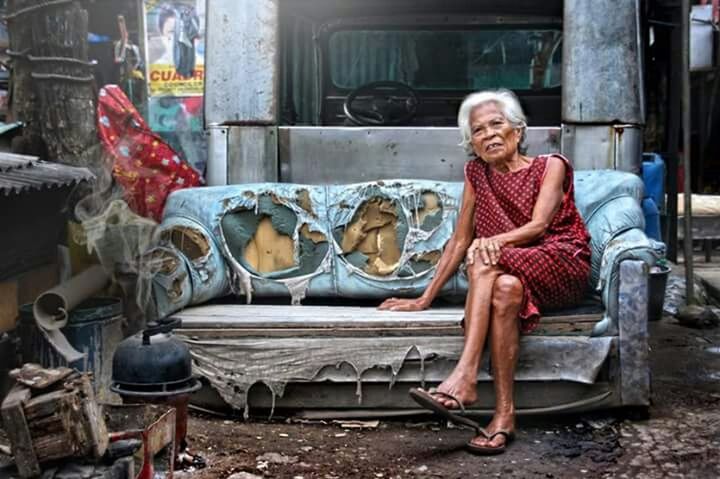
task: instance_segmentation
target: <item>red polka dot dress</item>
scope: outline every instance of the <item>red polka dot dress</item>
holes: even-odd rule
[[[591,254],[589,245],[590,237],[574,202],[573,171],[567,159],[555,154],[566,163],[566,176],[563,187],[565,194],[561,205],[543,236],[532,244],[519,247],[504,247],[497,265],[506,272],[518,277],[524,286],[524,302],[520,313],[521,331],[526,334],[537,328],[542,309],[570,306],[577,303],[584,297],[588,287]],[[466,176],[473,188],[475,196],[474,226],[476,238],[491,237],[517,228],[529,222],[539,194],[549,156],[544,155],[534,158],[528,167],[514,172],[500,173],[478,158],[467,163],[465,169]]]

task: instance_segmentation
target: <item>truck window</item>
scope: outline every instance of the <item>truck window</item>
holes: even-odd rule
[[[418,90],[460,90],[465,91],[503,87],[515,90],[540,90],[559,87],[561,75],[561,31],[557,29],[493,29],[478,30],[381,30],[359,29],[334,31],[330,36],[328,44],[329,76],[334,87],[339,90],[350,90],[371,82],[389,80],[402,82]]]

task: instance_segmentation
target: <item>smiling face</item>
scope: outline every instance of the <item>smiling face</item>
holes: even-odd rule
[[[517,153],[522,134],[522,130],[510,124],[496,102],[488,102],[475,107],[470,114],[471,144],[476,155],[488,164],[496,166],[511,161]]]

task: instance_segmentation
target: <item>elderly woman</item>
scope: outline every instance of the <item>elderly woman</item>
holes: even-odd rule
[[[391,298],[380,304],[380,309],[399,311],[423,310],[429,307],[443,285],[454,273],[465,257],[469,284],[465,307],[463,352],[454,370],[436,389],[412,389],[410,394],[417,402],[450,420],[475,427],[474,422],[451,410],[462,410],[475,402],[478,370],[485,343],[489,336],[496,400],[494,417],[486,428],[476,427],[479,434],[466,445],[471,452],[482,454],[499,454],[514,439],[515,417],[513,382],[519,347],[519,335],[536,329],[542,309],[573,305],[580,300],[586,291],[590,268],[589,236],[574,203],[572,167],[561,155],[542,155],[531,159],[519,151],[526,132],[526,120],[515,94],[506,90],[476,92],[467,97],[460,107],[458,121],[465,147],[474,158],[466,163],[463,199],[455,231],[445,248],[434,277],[421,297],[414,299]]]

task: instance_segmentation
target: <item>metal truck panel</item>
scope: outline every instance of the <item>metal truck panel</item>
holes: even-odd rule
[[[641,32],[639,18],[639,0],[564,0],[562,104],[562,118],[565,123],[620,123],[645,124],[641,39]]]
[[[450,127],[397,128],[379,127],[279,127],[279,147],[280,181],[310,184],[327,184],[371,181],[383,178],[406,178],[442,181],[464,181],[463,167],[469,158],[459,145],[461,137],[457,128]],[[559,151],[560,128],[548,127],[530,127],[527,132],[528,154],[532,156]]]
[[[591,170],[596,169],[613,169],[631,172],[640,175],[642,163],[642,149],[643,133],[640,127],[632,125],[563,125],[561,142],[563,154],[569,158],[575,169]]]
[[[242,126],[244,127],[232,127],[228,128],[227,151],[227,183],[232,184],[278,181],[277,150],[277,128],[272,126],[264,127]]]
[[[712,23],[712,5],[693,5],[691,10],[690,57],[690,67],[691,71],[695,71],[713,68],[713,46],[714,26]]]
[[[280,28],[278,14],[278,0],[207,0],[207,17],[206,62],[204,107],[206,124],[239,124],[264,125],[277,123],[277,109],[279,69],[278,54]]]
[[[227,176],[227,172],[228,163],[227,159],[228,151],[228,127],[224,126],[211,125],[207,127],[208,141],[208,161],[206,169],[206,182],[208,186],[220,186],[228,184]]]

